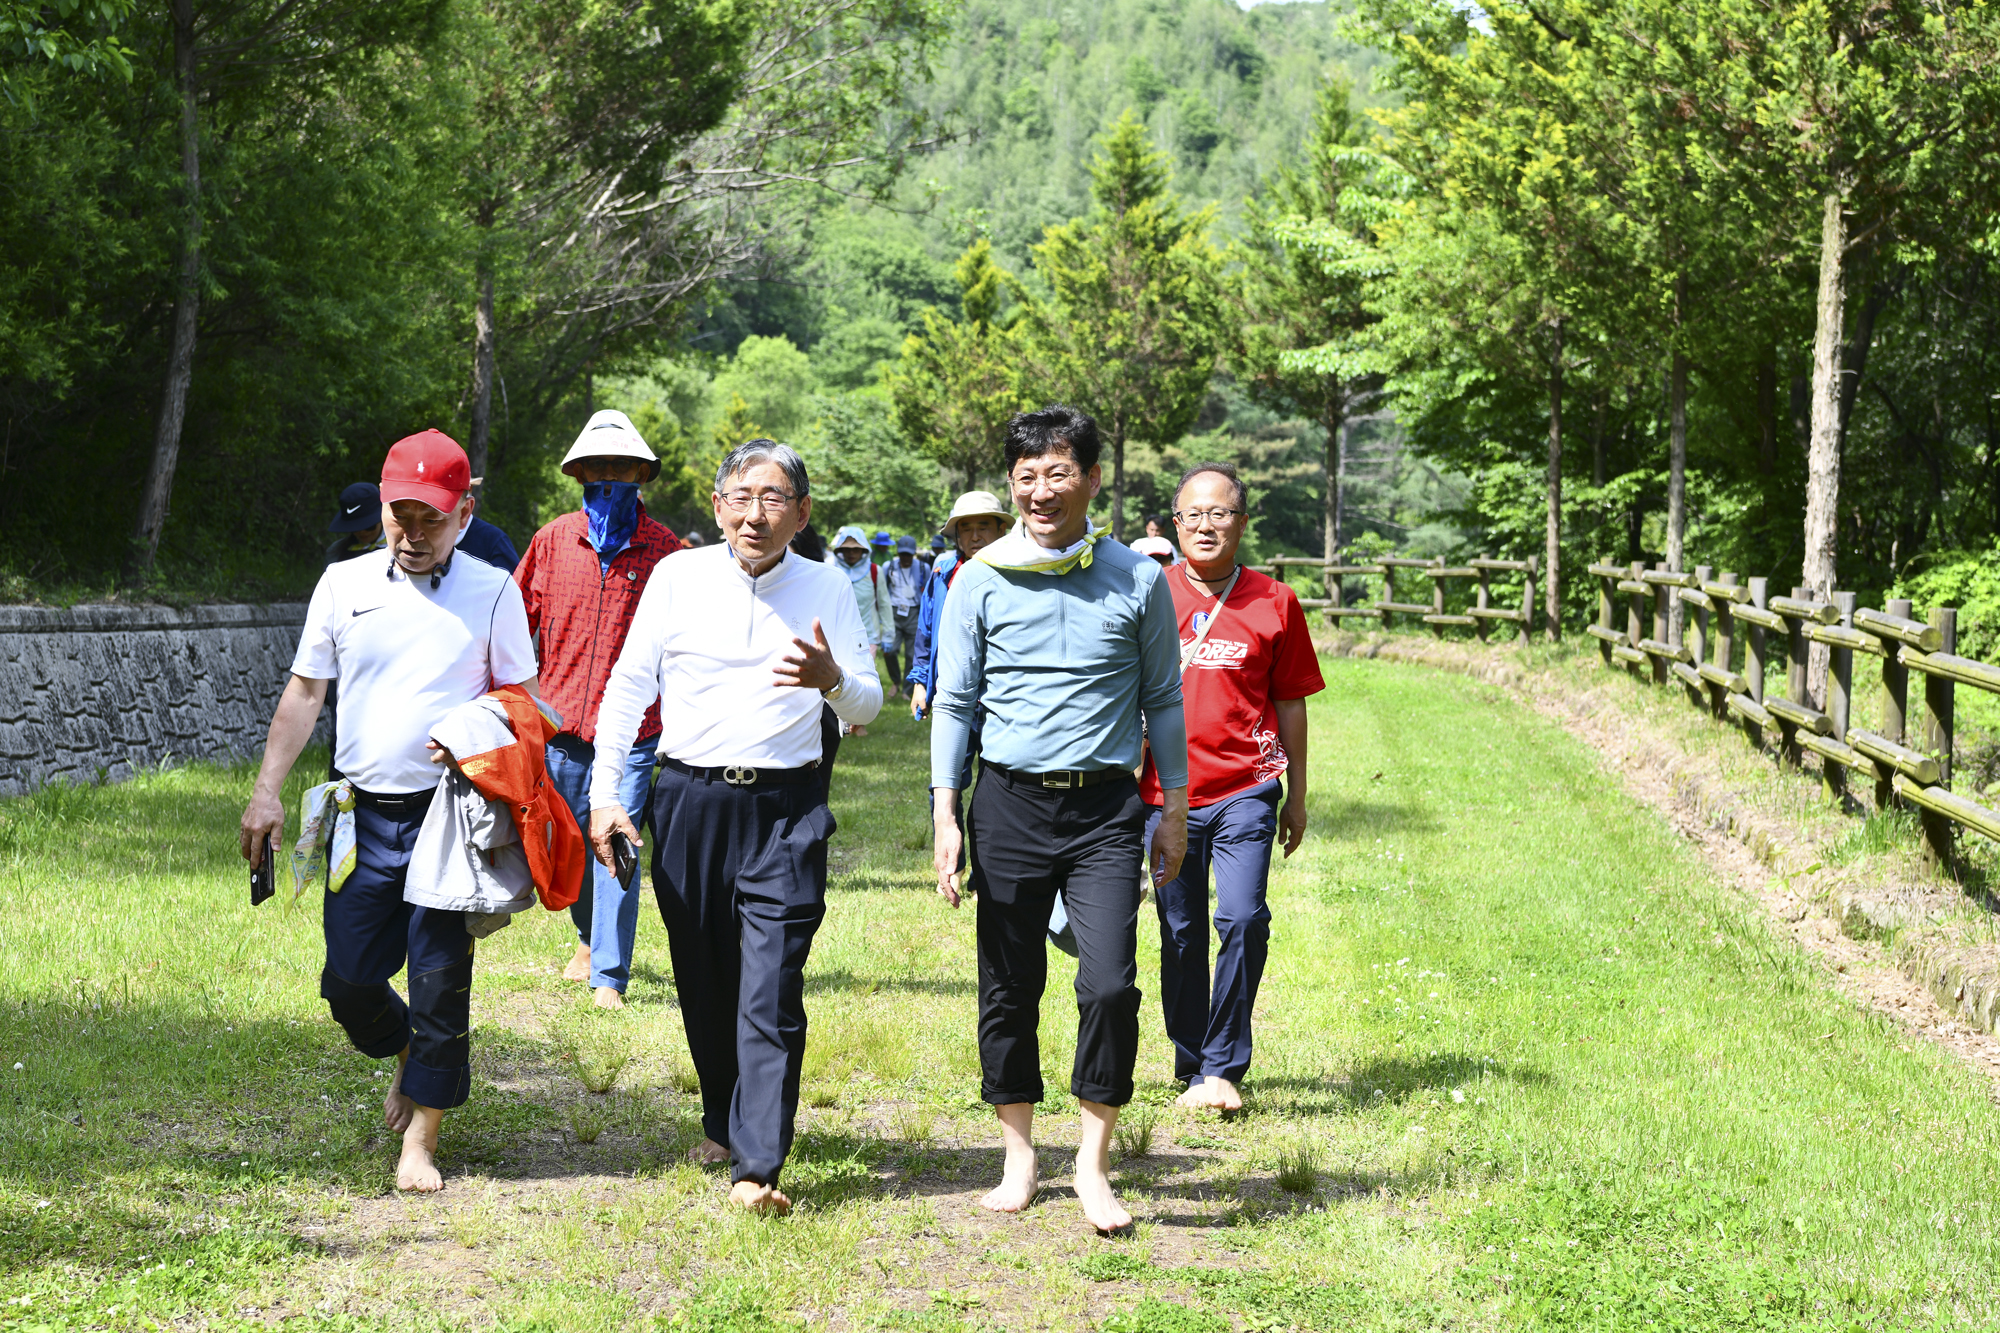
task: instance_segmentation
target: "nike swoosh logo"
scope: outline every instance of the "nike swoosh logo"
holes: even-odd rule
[[[351,611],[351,617],[357,617],[375,610],[382,609],[380,606],[373,608],[359,609]]]
[[[347,508],[344,512],[350,515],[359,511],[360,507],[359,505]]]

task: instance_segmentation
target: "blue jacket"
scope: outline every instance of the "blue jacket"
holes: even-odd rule
[[[960,562],[957,551],[948,551],[939,555],[930,578],[921,595],[910,668],[905,678],[906,683],[923,685],[929,692],[935,678],[936,632],[937,620],[947,592]]]

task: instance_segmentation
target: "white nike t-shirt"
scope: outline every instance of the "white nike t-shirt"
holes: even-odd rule
[[[334,758],[339,769],[361,789],[382,794],[410,793],[435,787],[440,773],[425,749],[431,728],[451,710],[499,686],[520,683],[537,675],[537,663],[519,588],[506,572],[458,550],[435,592],[426,573],[413,582],[395,567],[387,549],[328,566],[316,587],[291,671],[296,676],[340,681]]]

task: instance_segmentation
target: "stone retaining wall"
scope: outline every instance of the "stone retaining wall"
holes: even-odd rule
[[[167,607],[95,605],[62,610],[0,606],[0,794],[19,795],[53,781],[90,782],[121,779],[162,761],[248,756],[261,750],[273,709],[286,681],[306,609],[305,603],[195,607],[181,612]]]

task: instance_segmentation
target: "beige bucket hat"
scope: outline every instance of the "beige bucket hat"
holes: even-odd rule
[[[650,481],[657,477],[661,468],[660,463],[626,414],[614,409],[604,409],[593,414],[562,461],[561,472],[575,477],[574,466],[582,460],[593,457],[628,457],[643,460],[650,469],[643,480]]]
[[[955,541],[959,520],[970,517],[989,516],[997,518],[1004,527],[1012,522],[1014,516],[1010,508],[993,493],[985,491],[969,491],[958,497],[939,532],[947,538]]]

